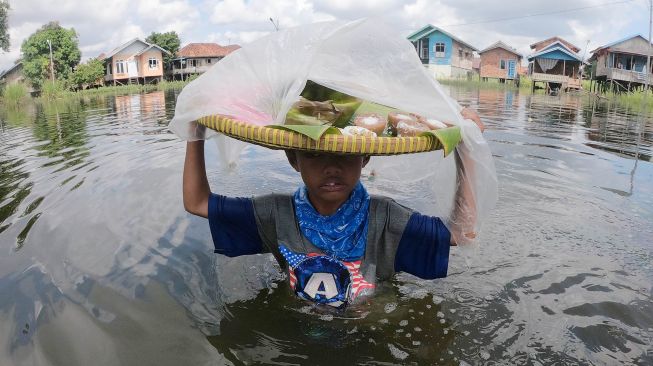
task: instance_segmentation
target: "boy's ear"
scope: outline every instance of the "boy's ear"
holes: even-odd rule
[[[296,151],[292,150],[285,150],[285,153],[288,161],[291,166],[298,172],[299,172],[299,169],[297,164],[297,160]]]

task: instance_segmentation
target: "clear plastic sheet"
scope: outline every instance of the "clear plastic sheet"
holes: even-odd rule
[[[185,87],[179,96],[174,117],[170,124],[171,130],[184,140],[209,139],[218,133],[195,124],[194,120],[207,115],[218,114],[230,116],[258,125],[283,124],[287,112],[298,98],[308,80],[359,98],[461,126],[463,141],[454,153],[443,159],[442,151],[386,157],[374,157],[367,169],[379,179],[402,182],[426,181],[435,203],[423,213],[437,215],[445,220],[459,244],[473,243],[483,221],[489,214],[497,199],[497,180],[492,156],[486,140],[474,122],[463,119],[460,113],[461,108],[426,71],[419,59],[412,44],[397,31],[374,19],[364,19],[351,22],[323,22],[278,31],[251,43],[227,56],[208,71]],[[235,156],[243,147],[222,137],[218,144],[225,155]]]

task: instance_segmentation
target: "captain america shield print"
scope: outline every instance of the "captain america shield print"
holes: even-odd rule
[[[290,286],[299,297],[318,303],[340,308],[345,306],[352,301],[365,289],[374,289],[374,284],[367,282],[360,272],[361,260],[349,262],[341,261],[332,257],[316,253],[310,253],[306,254],[293,252],[284,245],[279,245],[280,252],[288,263],[289,278]]]

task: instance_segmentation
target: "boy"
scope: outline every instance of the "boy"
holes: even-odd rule
[[[208,218],[216,253],[234,256],[271,252],[283,268],[288,270],[290,286],[298,296],[314,302],[342,308],[361,295],[372,292],[377,280],[388,280],[395,272],[404,271],[425,279],[441,278],[447,275],[449,247],[461,239],[475,235],[458,228],[465,217],[473,217],[473,200],[465,183],[459,184],[454,212],[453,236],[439,218],[421,215],[385,197],[369,196],[360,181],[361,170],[369,162],[370,156],[344,155],[287,150],[286,155],[291,166],[300,174],[305,185],[292,195],[274,194],[252,198],[232,198],[211,193],[206,176],[204,157],[204,144],[201,140],[187,143],[183,180],[184,209],[193,214]],[[473,120],[483,132],[483,126],[477,114],[470,109],[462,109],[463,117]]]

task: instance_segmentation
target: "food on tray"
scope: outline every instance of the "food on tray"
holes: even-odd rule
[[[429,131],[429,129],[427,126],[416,121],[415,122],[405,121],[401,120],[397,125],[396,129],[399,136],[405,137],[412,136],[416,136],[424,132]]]
[[[377,135],[382,135],[386,127],[387,123],[386,119],[382,117],[375,113],[367,113],[359,115],[354,119],[353,124],[356,126],[362,127],[373,132]]]
[[[372,137],[377,137],[377,134],[375,132],[368,129],[364,127],[356,126],[348,126],[340,130],[345,135],[357,136]]]

